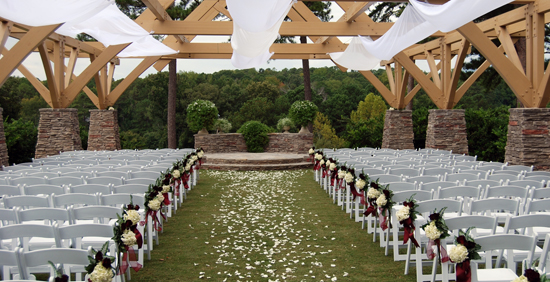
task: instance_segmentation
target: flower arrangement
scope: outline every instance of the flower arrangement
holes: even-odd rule
[[[444,247],[441,245],[440,240],[446,238],[450,236],[448,227],[447,227],[443,217],[444,212],[446,208],[442,208],[439,212],[435,211],[429,216],[430,222],[424,224],[421,228],[425,231],[426,235],[430,240],[427,249],[427,255],[429,259],[436,258],[432,248],[435,244],[439,251],[438,253],[440,262],[448,262],[449,258]]]
[[[217,129],[218,131],[223,133],[223,132],[227,133],[232,129],[232,125],[227,119],[219,118],[221,119],[217,119],[214,123],[213,129]]]
[[[328,167],[328,170],[330,174],[331,182],[331,186],[334,186],[335,184],[336,179],[338,179],[338,173],[339,169],[337,161],[331,158],[329,158],[330,164]]]
[[[215,105],[215,104],[210,101],[204,100],[199,99],[189,104],[187,108],[187,122],[190,129],[194,131],[198,131],[204,128],[211,128],[218,116],[218,110]]]
[[[287,117],[284,118],[280,119],[279,120],[277,124],[277,128],[279,132],[285,130],[286,133],[288,133],[288,129],[295,127],[293,120]],[[287,129],[284,128],[287,127],[289,128]]]
[[[416,209],[418,205],[414,197],[417,194],[413,194],[408,200],[403,202],[403,206],[396,214],[399,223],[403,225],[404,229],[404,235],[403,244],[407,244],[409,238],[416,247],[420,247],[418,243],[414,236],[415,227],[414,223],[419,213]]]
[[[315,160],[314,169],[315,171],[319,170],[321,167],[321,163],[320,165],[321,159],[322,161],[324,157],[323,152],[318,150],[314,154],[314,162]]]
[[[480,244],[475,243],[474,239],[470,235],[470,230],[476,227],[470,227],[464,232],[461,230],[459,230],[459,236],[455,238],[455,245],[449,251],[449,257],[452,262],[457,263],[456,270],[456,274],[457,282],[465,282],[471,280],[470,261],[473,260],[480,260],[481,258],[478,252],[481,248]]]
[[[369,177],[363,172],[361,172],[355,182],[354,188],[350,190],[354,196],[354,200],[357,196],[358,197],[360,198],[360,202],[362,205],[366,205],[365,201],[364,192],[366,188],[367,183],[369,183]],[[356,190],[359,189],[359,191]]]
[[[546,274],[541,275],[538,271],[530,268],[527,268],[522,275],[510,282],[546,282],[550,281]]]
[[[380,227],[385,231],[388,227],[388,223],[391,228],[391,212],[393,207],[396,203],[392,200],[393,196],[393,191],[389,190],[389,185],[379,185],[380,189],[380,196],[376,200],[376,204],[379,209]]]
[[[63,273],[63,267],[60,265],[58,268],[52,261],[48,261],[55,273],[54,282],[69,282],[69,276]]]
[[[165,200],[167,200],[169,205],[169,199],[164,197],[162,193],[163,189],[161,186],[157,185],[150,184],[146,193],[145,196],[146,220],[146,224],[150,216],[151,216],[155,230],[160,231],[162,230],[162,224],[157,217],[158,211],[162,217],[165,218],[164,214],[163,214],[161,209],[163,204],[165,204]]]
[[[102,247],[101,250],[97,251],[92,248],[91,250],[93,256],[88,256],[90,263],[89,265],[85,267],[88,274],[88,282],[111,282],[116,273],[114,269],[111,264],[116,258],[111,256],[106,256],[108,248],[109,241],[106,241]]]
[[[318,108],[315,104],[310,101],[295,101],[291,106],[289,110],[289,116],[296,125],[301,126],[307,126],[309,122],[313,121],[317,112],[318,112]]]
[[[138,264],[133,246],[136,245],[138,249],[142,247],[143,243],[143,239],[142,235],[137,228],[138,223],[140,223],[141,217],[138,211],[141,208],[137,205],[133,205],[132,200],[132,196],[130,196],[130,204],[123,208],[123,215],[122,217],[117,214],[118,219],[114,229],[114,234],[113,239],[117,245],[118,250],[124,254],[120,264],[121,273],[125,273],[128,267],[128,263],[136,272],[142,268],[142,264]]]

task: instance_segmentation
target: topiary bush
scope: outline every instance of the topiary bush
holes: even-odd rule
[[[222,119],[217,119],[214,124],[213,129],[220,131],[218,132],[228,133],[232,128],[232,124],[226,119],[220,118]]]
[[[282,131],[283,131],[284,127],[287,126],[291,128],[295,127],[293,122],[290,118],[286,117],[281,119],[280,119],[277,124],[277,128],[279,132]]]
[[[289,110],[289,116],[294,122],[298,126],[306,126],[314,120],[315,116],[318,111],[318,107],[314,103],[310,101],[295,101]]]
[[[269,138],[267,134],[274,131],[268,126],[258,121],[249,121],[244,124],[241,127],[237,132],[242,134],[246,143],[248,152],[264,152],[265,148],[269,142]]]
[[[189,104],[187,108],[187,122],[191,130],[196,132],[205,128],[211,128],[218,117],[218,110],[213,102],[199,99]]]

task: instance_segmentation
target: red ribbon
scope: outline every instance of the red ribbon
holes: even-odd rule
[[[322,178],[325,178],[327,175],[327,170],[323,169],[322,172]]]
[[[175,179],[173,188],[174,194],[175,195],[179,196],[180,194],[180,188],[181,178],[177,178],[179,179]]]
[[[363,194],[363,193],[358,192],[355,187],[355,183],[350,183],[350,190],[353,195],[353,200],[355,200],[357,196],[358,197],[360,198],[360,203],[363,205],[365,205],[365,198]]]
[[[456,281],[459,282],[471,282],[471,273],[470,260],[466,260],[461,263],[456,264]]]
[[[408,240],[410,239],[415,246],[418,247],[420,246],[414,236],[414,234],[415,228],[414,223],[410,217],[409,218],[400,222],[403,225],[404,229],[404,235],[403,244],[407,244]]]
[[[340,184],[340,186],[339,184],[341,190],[345,190],[346,189],[346,185],[344,181],[342,180],[344,179],[340,179],[338,180]]]
[[[385,214],[382,208],[380,208],[379,218],[381,230],[382,229],[384,232],[387,228],[388,230],[388,218]]]
[[[183,181],[182,179],[184,186],[185,189],[189,189],[188,180],[189,182],[189,173],[185,172],[187,173],[184,173],[183,177]]]
[[[369,206],[364,213],[365,216],[368,216],[372,214],[374,216],[378,215],[377,214],[376,211],[377,211],[376,206],[372,203],[376,200],[373,200],[369,201],[370,205]]]
[[[161,231],[162,229],[162,225],[157,217],[157,212],[159,211],[156,211],[149,209],[146,214],[146,219],[145,223],[147,224],[149,216],[151,216],[153,222],[153,226],[156,231]],[[163,214],[161,211],[161,215],[165,218]]]
[[[167,206],[170,205],[170,200],[168,194],[169,193],[163,193],[164,201],[163,199],[163,204]]]
[[[440,240],[439,239],[435,240],[430,239],[428,244],[427,251],[427,255],[428,259],[433,259],[435,258],[435,254],[433,250],[433,248],[434,244],[438,248],[440,256],[440,263],[449,261],[449,258],[446,251],[445,247],[440,244]]]
[[[133,248],[134,247],[125,246],[127,251],[125,252],[124,252],[121,264],[120,263],[121,275],[125,274],[128,267],[129,266],[137,272],[143,267],[142,265],[138,263],[137,258],[137,257]],[[141,234],[137,228],[135,227],[137,226],[132,226],[131,229],[134,233],[137,241],[138,249],[142,248],[143,243],[143,239]]]
[[[314,171],[316,171],[320,169],[320,161],[316,160],[318,161],[315,161],[314,167]]]

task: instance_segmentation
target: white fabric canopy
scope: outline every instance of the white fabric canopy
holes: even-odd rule
[[[377,58],[364,48],[364,45],[359,37],[354,37],[348,46],[345,52],[330,53],[332,60],[338,64],[347,68],[357,70],[368,70],[372,69],[376,67],[380,64],[380,59]]]
[[[233,54],[231,60],[232,64],[237,68],[250,68],[257,67],[267,62],[273,53],[268,52],[270,47],[279,35],[279,29],[293,3],[291,0],[268,0],[264,1],[250,0],[228,0],[227,4],[233,20],[233,32],[231,40],[231,45],[233,49]]]
[[[381,37],[374,42],[370,37],[358,37],[362,40],[363,49],[350,44],[344,52],[330,53],[331,58],[340,65],[350,69],[359,70],[369,70],[376,66],[375,61],[389,60],[398,53],[436,32],[440,30],[444,32],[448,32],[454,30],[486,13],[513,1],[514,0],[452,0],[442,5],[435,5],[422,2],[418,0],[410,0],[411,5],[407,6],[400,17],[390,29]]]
[[[74,37],[81,33],[85,33],[93,37],[106,46],[128,43],[133,43],[117,55],[121,57],[133,57],[167,55],[178,53],[172,49],[154,39],[149,33],[120,11],[112,0],[0,0],[0,17],[25,25],[40,26],[66,22],[55,31],[64,36]]]
[[[436,5],[423,2],[416,0],[411,0],[410,2],[422,17],[443,32],[450,32],[475,19],[489,12],[513,1],[514,0],[452,0],[442,5]]]
[[[34,26],[42,26],[70,22],[80,22],[98,13],[115,2],[112,0],[49,0],[0,0],[0,17],[25,25]]]

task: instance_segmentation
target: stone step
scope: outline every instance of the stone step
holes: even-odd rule
[[[283,163],[252,164],[248,163],[203,163],[200,169],[225,170],[250,171],[278,170],[308,169],[314,168],[312,162],[295,162],[291,163],[285,162]]]

